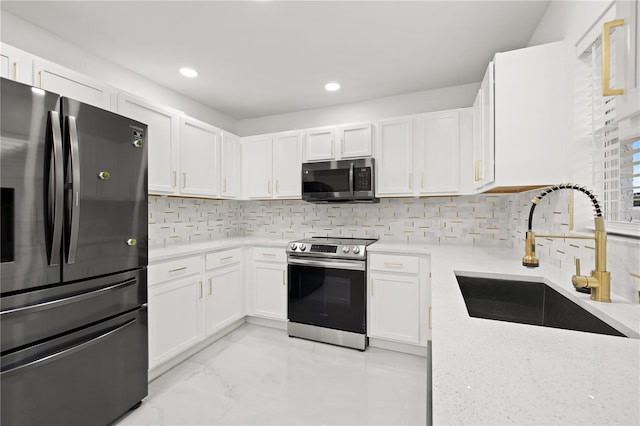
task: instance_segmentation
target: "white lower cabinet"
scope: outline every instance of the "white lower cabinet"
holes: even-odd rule
[[[176,260],[149,266],[148,310],[149,314],[149,370],[172,358],[202,340],[201,316],[202,312],[203,286],[201,271],[202,258],[198,257]],[[172,275],[181,277],[172,279]]]
[[[256,316],[270,319],[283,320],[287,320],[287,270],[286,257],[284,248],[277,249],[262,247],[254,247],[253,278],[253,305],[252,314]]]
[[[369,291],[368,326],[367,336],[373,338],[414,345],[425,346],[431,337],[429,316],[430,298],[429,259],[423,256],[403,256],[373,253],[369,257],[369,268],[368,287]]]
[[[229,325],[243,316],[242,292],[242,261],[240,249],[234,249],[207,255],[206,268],[210,268],[212,262],[215,262],[215,268],[206,272],[205,277],[205,335],[208,336]]]

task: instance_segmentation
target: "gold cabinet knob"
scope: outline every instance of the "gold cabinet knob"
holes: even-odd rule
[[[107,171],[102,171],[98,173],[98,175],[99,179],[104,180],[108,180],[110,177],[110,173]]]
[[[131,238],[126,240],[126,244],[129,246],[136,246],[137,244],[137,240],[133,238]]]
[[[134,139],[132,143],[134,147],[136,147],[138,148],[143,146],[144,144],[143,140],[138,138],[139,139]]]

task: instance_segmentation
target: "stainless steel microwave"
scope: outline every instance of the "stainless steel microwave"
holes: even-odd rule
[[[311,202],[376,202],[380,201],[375,197],[375,160],[371,158],[363,158],[359,159],[306,163],[302,163],[302,199]]]

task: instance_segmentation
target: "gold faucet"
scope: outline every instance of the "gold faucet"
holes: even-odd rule
[[[572,284],[576,289],[583,288],[591,289],[591,299],[600,302],[611,302],[610,295],[610,274],[606,269],[606,241],[607,237],[604,220],[600,206],[594,194],[583,187],[572,184],[562,184],[546,188],[533,200],[529,214],[528,227],[525,243],[525,255],[522,260],[523,265],[527,267],[539,267],[539,261],[535,254],[535,235],[532,229],[533,214],[535,207],[545,195],[559,189],[572,189],[582,192],[588,196],[594,205],[595,213],[595,236],[561,235],[538,235],[539,237],[548,238],[579,239],[590,239],[595,240],[595,270],[591,270],[591,276],[580,276],[580,261],[576,258],[576,274],[572,276]]]

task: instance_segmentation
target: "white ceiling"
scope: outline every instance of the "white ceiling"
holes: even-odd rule
[[[1,9],[43,28],[87,50],[237,119],[256,117],[348,103],[418,91],[452,86],[480,81],[487,64],[495,52],[525,47],[550,1],[178,1],[89,1],[71,2],[49,1],[4,1],[0,3]],[[201,73],[196,79],[186,79],[178,74],[178,67],[191,66]],[[337,80],[343,86],[339,92],[329,93],[324,90],[324,83]]]

